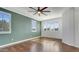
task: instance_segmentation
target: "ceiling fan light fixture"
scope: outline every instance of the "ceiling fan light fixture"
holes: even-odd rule
[[[38,10],[38,14],[41,14],[40,10],[39,12]]]

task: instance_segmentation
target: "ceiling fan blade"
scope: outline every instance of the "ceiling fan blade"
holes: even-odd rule
[[[37,14],[37,13],[36,11],[33,15]]]
[[[41,12],[42,14],[47,16],[45,13]]]
[[[42,11],[44,10],[49,7],[45,7],[40,10]]]
[[[30,8],[36,11],[36,9],[32,7],[28,7]]]
[[[44,12],[52,12],[50,11],[41,11]]]

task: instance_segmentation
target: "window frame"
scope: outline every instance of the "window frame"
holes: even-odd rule
[[[10,34],[11,32],[11,14],[7,12],[3,11],[0,11],[0,13],[1,13],[5,14],[9,16],[9,31],[0,31],[0,34]],[[3,17],[3,16],[2,15],[2,17]]]

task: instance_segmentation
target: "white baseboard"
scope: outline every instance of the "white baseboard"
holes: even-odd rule
[[[7,47],[17,44],[27,41],[32,40],[38,38],[40,38],[40,36],[36,37],[35,37],[23,40],[11,43],[3,45],[0,46],[0,48],[4,48]]]
[[[53,38],[57,39],[61,39],[63,38],[52,37],[44,36],[40,36],[42,37]]]

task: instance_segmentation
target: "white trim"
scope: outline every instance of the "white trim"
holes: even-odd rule
[[[11,43],[3,45],[0,46],[0,48],[3,48],[11,46],[17,44],[30,40],[37,39],[35,38],[40,38],[40,36],[36,37],[23,40],[16,42]]]

